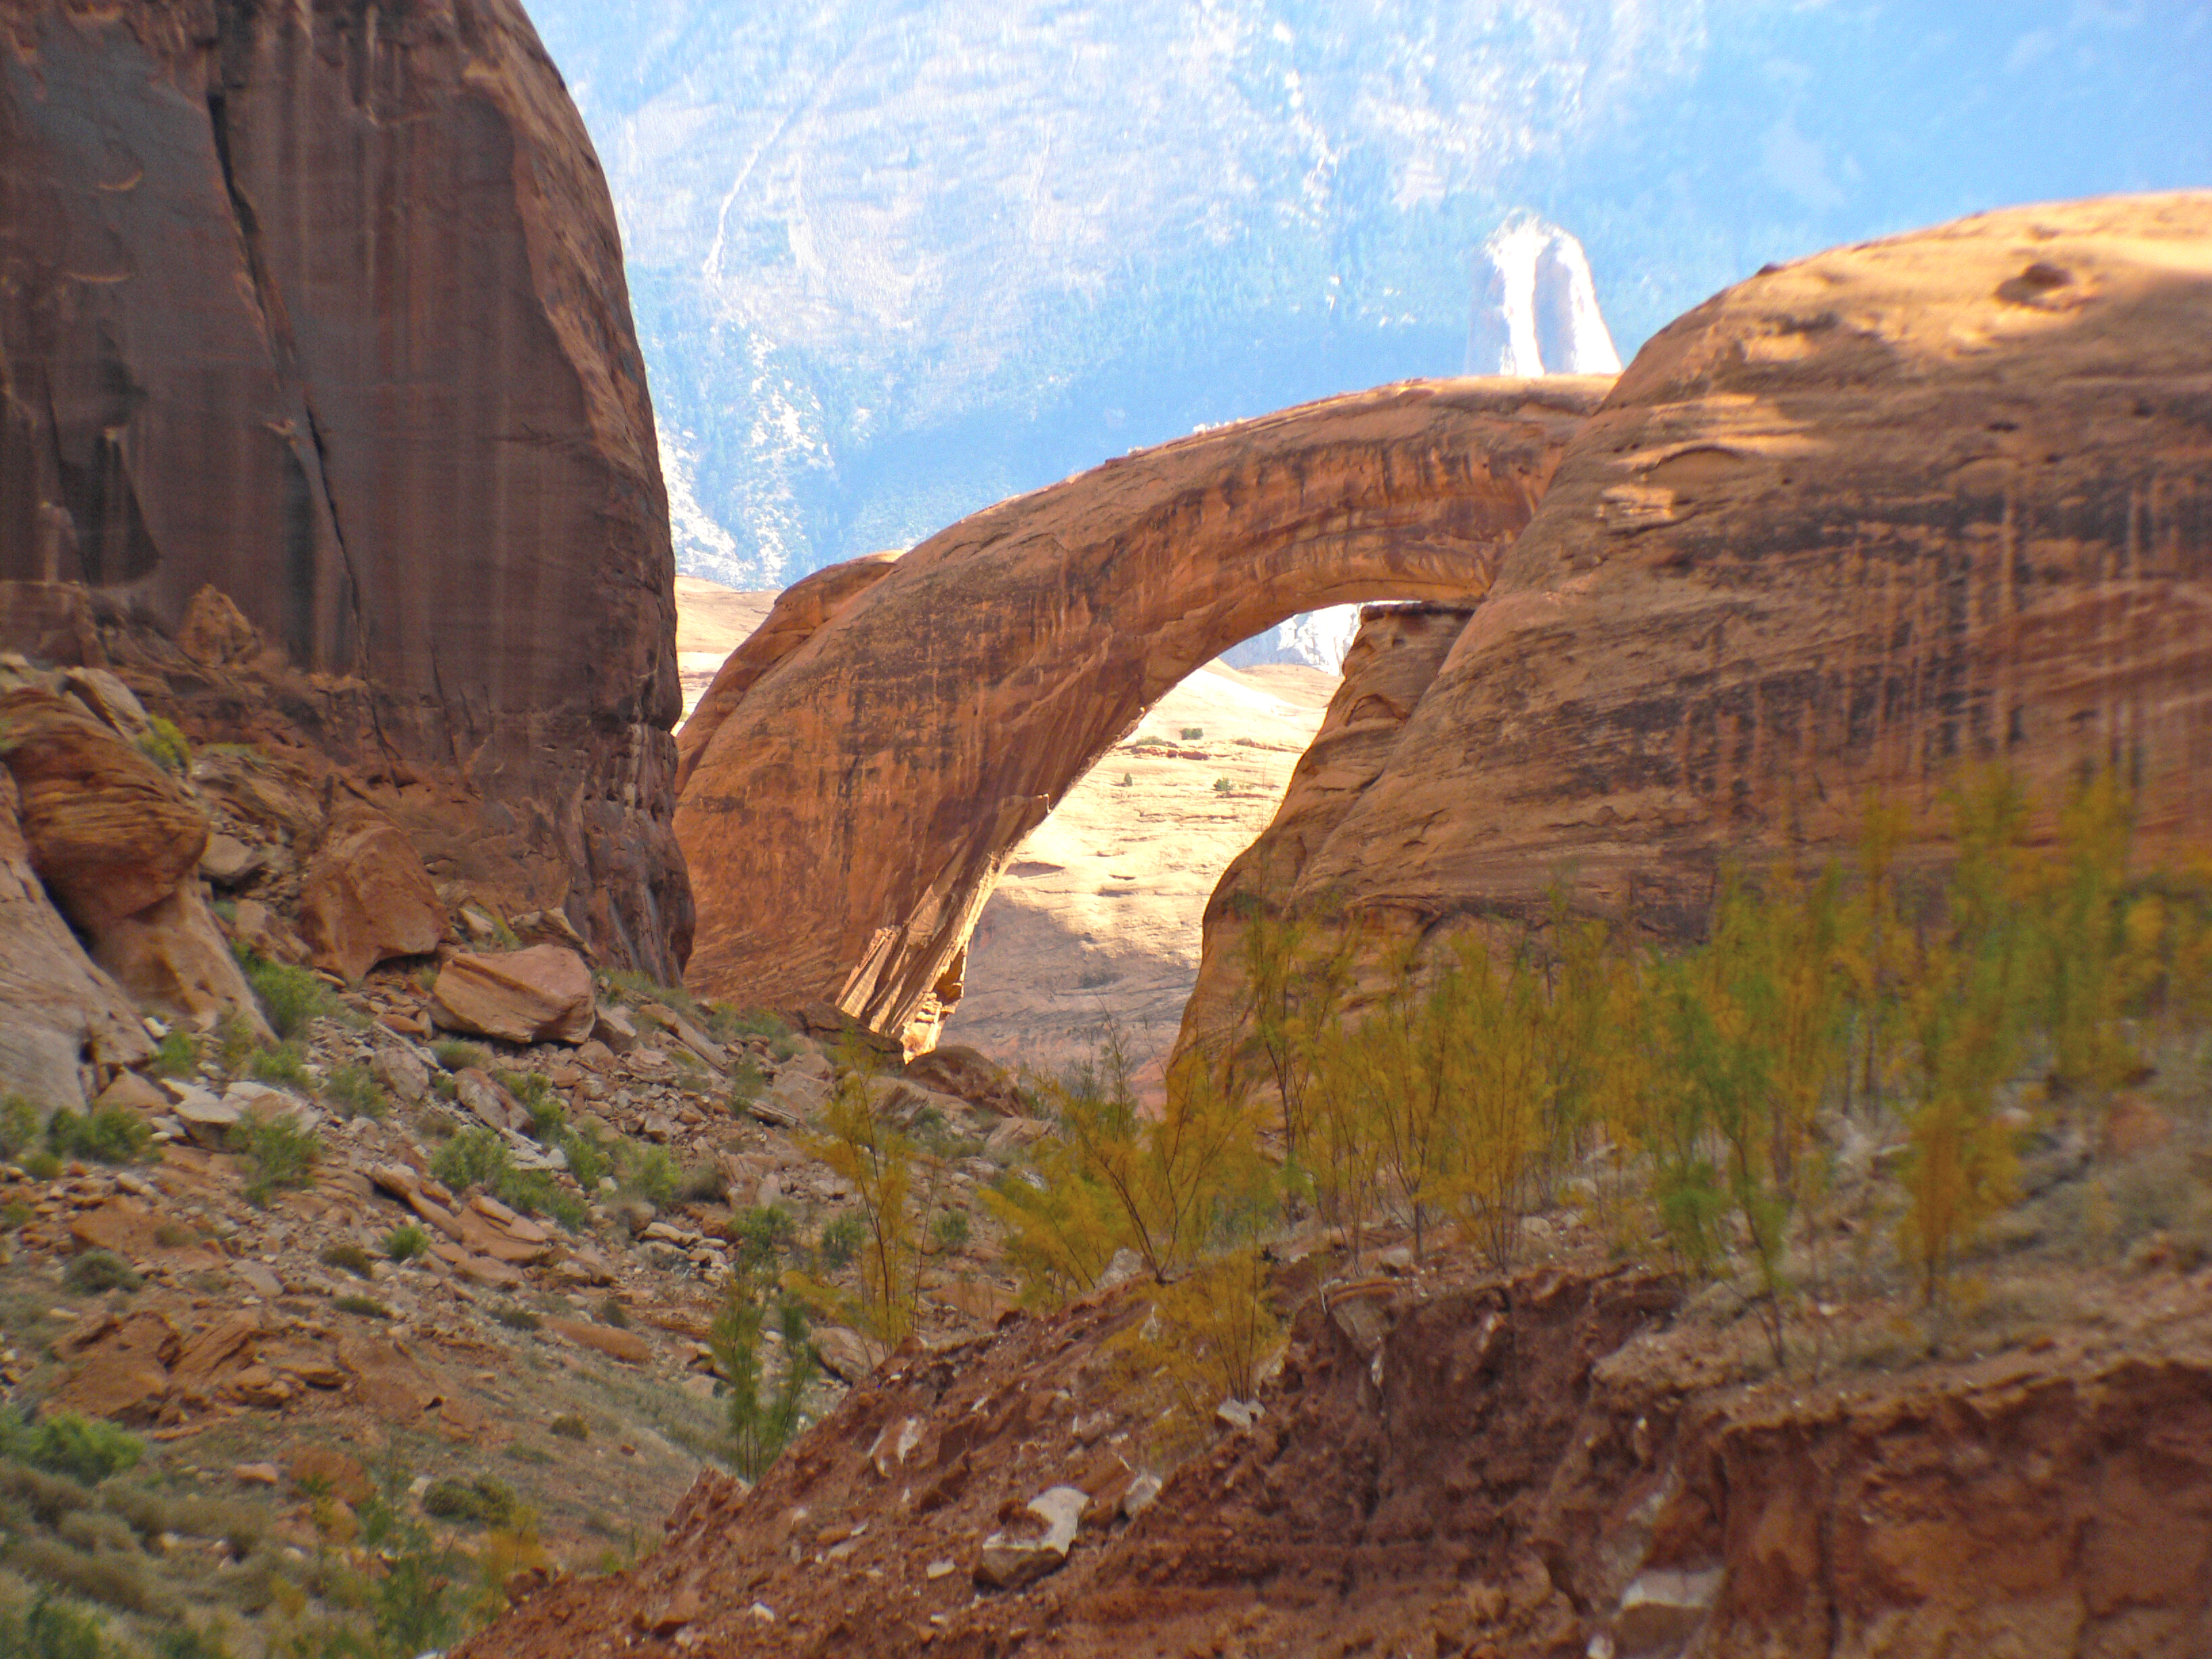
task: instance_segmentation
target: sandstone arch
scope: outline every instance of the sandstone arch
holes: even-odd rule
[[[2002,765],[2051,806],[2075,777],[2112,768],[2133,787],[2142,855],[2176,861],[2202,853],[2212,813],[2212,191],[2008,209],[1771,268],[1711,299],[1652,337],[1560,460],[1540,510],[1440,661],[1403,657],[1401,680],[1427,678],[1403,725],[1349,736],[1354,675],[1273,824],[1218,889],[1180,1046],[1210,1048],[1239,1030],[1245,989],[1233,900],[1257,890],[1318,925],[1358,925],[1377,940],[1544,925],[1554,898],[1658,939],[1702,927],[1723,866],[1823,859],[1851,848],[1870,797],[1914,812],[1907,861],[1948,855],[1945,791],[1967,765]],[[1363,750],[1334,782],[1320,769],[1332,748]]]
[[[704,994],[787,1005],[826,999],[878,1030],[930,1027],[938,1002],[953,999],[967,934],[1004,860],[1078,777],[1168,688],[1229,646],[1307,608],[1375,599],[1472,599],[1486,590],[1499,555],[1528,521],[1562,448],[1608,389],[1602,377],[1414,383],[1338,398],[1139,453],[971,517],[914,549],[683,738],[693,768],[676,814],[700,915],[689,981]]]

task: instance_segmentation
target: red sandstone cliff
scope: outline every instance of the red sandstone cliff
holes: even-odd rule
[[[173,633],[204,585],[228,593],[310,691],[290,726],[401,810],[418,785],[464,804],[428,852],[459,875],[564,908],[604,952],[672,978],[688,950],[691,903],[670,827],[677,708],[671,552],[650,410],[605,179],[560,79],[515,0],[431,0],[422,5],[91,4],[0,0],[0,642],[71,658],[100,652],[88,617],[142,617]],[[201,704],[211,736],[226,733],[222,709]],[[48,586],[86,584],[90,610]]]

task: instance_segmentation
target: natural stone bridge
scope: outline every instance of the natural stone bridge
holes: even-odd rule
[[[1004,862],[1085,772],[1171,686],[1224,649],[1304,610],[1379,599],[1477,598],[1540,500],[1562,449],[1607,392],[1604,378],[1416,382],[1324,401],[1136,453],[964,520],[903,556],[834,567],[789,592],[757,636],[734,654],[679,739],[683,771],[676,830],[689,862],[699,918],[688,981],[700,993],[785,1006],[826,999],[876,1029],[927,1037],[957,994],[967,938]]]

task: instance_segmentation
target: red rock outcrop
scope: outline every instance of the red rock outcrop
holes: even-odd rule
[[[1273,915],[1292,902],[1302,873],[1345,817],[1389,765],[1404,727],[1475,608],[1470,605],[1413,604],[1366,607],[1342,665],[1342,679],[1313,741],[1295,768],[1275,816],[1260,836],[1224,870],[1205,908],[1200,969],[1182,1016],[1177,1053],[1197,1044],[1212,1048],[1243,1031],[1251,1012],[1243,937],[1253,908]]]
[[[884,551],[846,561],[811,574],[780,593],[763,623],[726,658],[690,716],[676,733],[678,757],[676,787],[681,795],[709,740],[755,683],[883,579],[900,556]]]
[[[1108,1295],[945,1350],[912,1345],[887,1358],[753,1486],[708,1473],[669,1518],[663,1548],[623,1574],[563,1579],[460,1648],[466,1659],[616,1659],[653,1629],[711,1655],[987,1656],[1034,1650],[1072,1659],[1193,1655],[1435,1654],[1516,1659],[2011,1655],[2021,1659],[2199,1654],[2212,1617],[2212,1315],[2202,1285],[2136,1279],[2145,1303],[2119,1339],[2080,1332],[1979,1361],[1746,1382],[1666,1276],[1634,1269],[1539,1272],[1502,1281],[1356,1279],[1301,1298],[1284,1359],[1248,1425],[1218,1423],[1211,1444],[1169,1472],[1148,1504],[1137,1502],[1147,1413],[1132,1400],[1116,1340],[1146,1317],[1142,1297]],[[1047,1492],[1072,1486],[1085,1499],[1069,1554],[1037,1583],[994,1590],[987,1541]]]
[[[301,930],[318,966],[356,981],[378,963],[397,957],[428,954],[436,950],[447,929],[445,910],[416,850],[398,827],[363,803],[350,803],[331,814],[327,830],[304,874],[301,896]]]
[[[396,792],[422,782],[460,798],[477,862],[539,902],[558,903],[603,954],[673,978],[689,946],[690,899],[670,827],[678,694],[669,535],[649,405],[606,188],[582,125],[516,0],[431,0],[406,9],[0,0],[0,569],[12,639],[58,660],[90,660],[99,608],[167,629],[208,671],[240,667],[254,636],[185,623],[193,596],[212,585],[301,679],[337,684],[296,709],[291,734]],[[89,611],[63,598],[76,583],[92,590]]]
[[[1389,763],[1302,867],[1297,903],[1351,912],[1373,928],[1429,930],[1474,916],[1540,921],[1556,882],[1578,907],[1666,936],[1700,925],[1722,864],[1844,851],[1876,795],[1919,811],[1913,859],[1941,854],[1946,791],[1969,763],[2002,764],[2052,806],[2083,769],[2116,768],[2136,792],[2142,848],[2154,857],[2201,841],[2212,817],[2212,192],[2022,207],[1812,258],[1756,276],[1688,313],[1649,343],[1562,459],[1541,506],[1400,735]]]
[[[1559,453],[1606,388],[1600,379],[1419,383],[1337,398],[1137,453],[966,520],[915,549],[747,689],[706,737],[676,817],[702,913],[690,984],[714,995],[791,1005],[823,998],[882,1031],[933,1022],[995,872],[1073,781],[1167,689],[1224,647],[1304,609],[1369,598],[1467,599],[1485,590],[1499,552],[1527,522]]]
[[[128,998],[112,981],[87,959],[35,872],[19,827],[16,785],[8,769],[0,766],[0,1095],[20,1095],[34,1101],[77,1107],[86,1097],[81,1066],[132,1066],[151,1056],[152,1047]]]
[[[574,952],[552,945],[538,945],[498,954],[461,953],[445,963],[434,987],[428,1012],[440,1027],[522,1045],[552,1041],[580,1045],[592,1034],[596,999],[590,969]]]
[[[23,685],[0,697],[0,760],[19,793],[17,816],[29,861],[59,907],[87,937],[91,958],[141,1005],[205,1025],[232,1016],[265,1036],[261,1013],[199,890],[196,872],[210,832],[204,811],[170,776],[115,731],[85,712],[86,703],[44,685]]]

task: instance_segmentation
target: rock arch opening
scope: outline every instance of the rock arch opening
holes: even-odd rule
[[[702,994],[787,1006],[826,1000],[870,1026],[926,1043],[960,991],[966,941],[1001,869],[1072,786],[1171,688],[1231,646],[1321,605],[1389,599],[1463,600],[1479,597],[1543,493],[1562,448],[1607,391],[1605,378],[1418,382],[1334,398],[1139,453],[963,520],[901,557],[832,568],[787,593],[758,635],[732,658],[679,738],[683,782],[675,825],[690,865],[700,921],[687,979]]]

